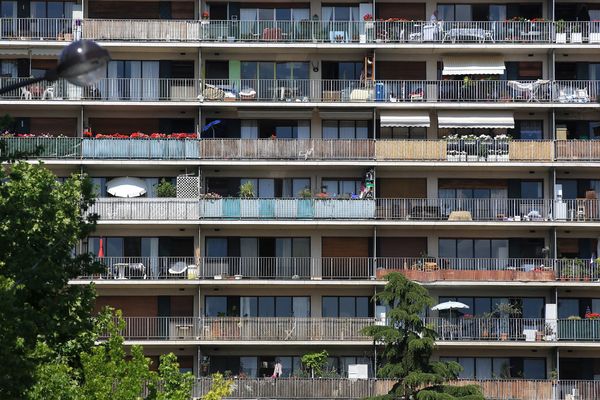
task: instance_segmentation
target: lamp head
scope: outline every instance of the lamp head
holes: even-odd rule
[[[94,83],[101,78],[104,68],[110,59],[110,56],[107,50],[103,48],[93,41],[89,40],[80,40],[72,43],[65,47],[59,56],[58,65],[56,69],[56,77],[65,79],[71,83],[78,86],[88,86]]]

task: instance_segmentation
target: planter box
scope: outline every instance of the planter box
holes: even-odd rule
[[[594,33],[589,33],[589,43],[600,43],[600,33],[596,33],[598,32]]]
[[[555,39],[556,43],[565,44],[567,43],[567,34],[563,32],[564,33],[556,33]]]
[[[575,33],[572,32],[570,36],[570,42],[573,43],[581,43],[583,42],[582,38],[582,34],[581,32]]]

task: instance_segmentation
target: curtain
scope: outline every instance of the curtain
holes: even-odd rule
[[[308,120],[300,120],[298,122],[297,135],[297,139],[310,139],[310,121]]]
[[[98,86],[100,90],[100,93],[107,93],[108,99],[111,100],[116,100],[120,98],[118,79],[118,69],[119,61],[109,61],[107,69],[107,81],[102,80],[98,82]]]
[[[244,139],[257,139],[258,137],[258,129],[257,120],[242,120],[241,123],[241,138]]]
[[[142,64],[143,88],[143,96],[144,100],[151,100],[155,101],[159,99],[160,88],[161,82],[159,78],[159,61],[143,61]]]
[[[257,32],[257,8],[246,9],[242,8],[240,11],[241,25],[241,33],[242,37],[249,36]]]
[[[142,61],[126,61],[129,65],[129,76],[126,77],[131,79],[129,79],[129,99],[138,101],[142,99],[142,80],[139,78],[142,78]],[[124,82],[122,86],[126,86],[126,82]]]

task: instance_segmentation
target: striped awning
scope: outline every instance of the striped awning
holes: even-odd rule
[[[504,74],[505,70],[504,60],[502,56],[494,55],[466,55],[464,56],[447,56],[443,57],[443,68],[442,75],[500,75]]]
[[[382,111],[380,115],[380,127],[430,127],[430,117],[428,111],[410,110],[405,111]]]
[[[514,117],[511,111],[480,111],[471,110],[469,111],[438,111],[438,128],[504,128],[509,129],[514,128]]]

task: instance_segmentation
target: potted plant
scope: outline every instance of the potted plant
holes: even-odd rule
[[[240,217],[245,218],[259,218],[259,208],[257,203],[254,199],[256,196],[254,185],[250,180],[240,185],[238,194],[239,198],[238,201],[239,207],[238,211]]]
[[[373,20],[373,15],[369,13],[368,13],[363,16],[363,20],[365,21],[365,29],[372,29],[374,25]]]
[[[158,184],[154,185],[156,190],[156,196],[160,198],[173,198],[177,197],[177,193],[176,186],[171,183],[172,182],[165,180],[167,179],[162,178]]]
[[[562,19],[555,21],[555,25],[556,35],[555,37],[556,43],[567,43],[566,25],[565,21]]]
[[[574,24],[576,25],[572,25],[571,29],[570,42],[573,43],[581,43],[583,42],[582,38],[581,27],[579,24]]]
[[[301,358],[302,365],[310,371],[311,378],[321,377],[327,364],[327,360],[329,356],[328,352],[325,350],[321,350],[323,351],[304,354]]]
[[[500,319],[500,340],[504,341],[508,340],[510,327],[509,318],[521,315],[521,311],[518,307],[513,304],[509,303],[501,303],[496,306],[494,311],[494,315]]]

